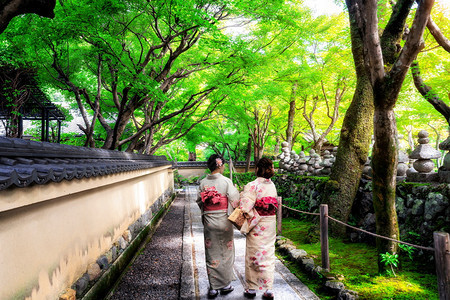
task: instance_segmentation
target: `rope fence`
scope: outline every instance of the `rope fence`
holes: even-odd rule
[[[435,251],[435,249],[430,247],[426,247],[417,245],[402,241],[387,237],[376,234],[362,229],[345,223],[328,215],[326,215],[326,217],[340,224],[350,228],[354,230],[359,231],[372,236],[379,238],[381,238],[395,242],[424,250]],[[295,209],[289,207],[283,204],[282,205],[283,207],[296,212],[311,215],[320,216],[320,213],[314,213],[302,211]]]
[[[449,234],[444,232],[434,232],[433,236],[434,242],[434,248],[430,247],[426,247],[405,242],[373,233],[351,225],[347,224],[328,215],[328,207],[325,203],[320,205],[320,213],[315,213],[298,210],[287,206],[283,204],[281,197],[278,197],[279,209],[277,213],[277,234],[281,235],[282,230],[281,226],[282,222],[282,207],[299,213],[316,216],[320,216],[320,238],[322,262],[322,268],[330,270],[328,234],[328,219],[350,228],[356,231],[359,231],[372,236],[388,240],[420,249],[434,252],[436,263],[436,270],[440,300],[450,300],[450,243]]]

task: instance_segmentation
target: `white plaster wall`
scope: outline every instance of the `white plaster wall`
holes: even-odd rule
[[[85,273],[89,264],[94,263],[99,256],[103,255],[131,224],[135,222],[166,190],[173,187],[173,174],[171,168],[167,166],[94,178],[39,185],[28,188],[17,188],[0,192],[0,299],[55,299]]]

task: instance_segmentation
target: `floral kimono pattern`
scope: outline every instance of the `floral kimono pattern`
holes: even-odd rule
[[[200,182],[200,190],[197,202],[202,210],[202,221],[204,229],[205,252],[207,272],[211,289],[220,289],[228,286],[234,278],[233,267],[235,255],[234,251],[233,228],[232,224],[228,220],[228,215],[227,210],[231,211],[230,202],[239,200],[239,193],[232,183],[230,179],[220,174],[209,175]]]
[[[247,215],[247,219],[240,231],[246,234],[245,277],[249,289],[261,290],[272,289],[274,274],[275,252],[276,226],[276,218],[275,214],[278,206],[277,201],[277,194],[275,186],[270,179],[258,177],[255,181],[248,183],[241,194],[240,203],[240,207]]]

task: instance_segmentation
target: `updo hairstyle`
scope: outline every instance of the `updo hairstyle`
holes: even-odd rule
[[[274,174],[273,163],[270,159],[264,157],[259,160],[256,165],[257,170],[256,173],[257,177],[262,177],[267,179],[271,178]]]
[[[207,162],[207,165],[210,171],[212,172],[224,164],[225,160],[224,162],[224,158],[217,154],[214,154],[210,156]],[[221,161],[221,165],[220,163]]]

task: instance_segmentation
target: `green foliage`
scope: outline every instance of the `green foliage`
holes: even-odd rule
[[[396,277],[395,270],[394,272],[394,267],[398,267],[399,260],[398,259],[398,254],[396,253],[392,254],[387,252],[384,254],[380,254],[381,261],[386,267],[390,267],[391,270],[387,270],[388,274],[393,276]]]
[[[382,300],[383,299],[436,299],[440,299],[437,291],[436,276],[434,272],[428,273],[413,261],[402,261],[401,268],[397,272],[396,277],[378,275],[377,258],[378,256],[377,251],[374,247],[361,243],[349,243],[339,239],[329,238],[329,249],[331,269],[334,274],[341,274],[346,288],[358,292],[360,299]],[[292,218],[283,218],[283,236],[290,239],[298,249],[302,249],[306,251],[309,257],[313,258],[316,265],[321,265],[321,251],[319,242],[312,244],[306,244],[305,241],[310,227],[317,224],[306,220],[300,220]],[[312,282],[307,285],[322,299],[327,299],[331,295],[324,295],[321,287],[322,281],[318,282],[317,279],[309,278],[300,270],[296,269],[292,269],[295,273],[302,281],[307,279]],[[290,270],[293,264],[288,264]],[[314,281],[317,285],[312,284]]]
[[[191,176],[186,178],[178,173],[178,170],[174,170],[174,183],[177,189],[187,185],[198,185],[201,179],[202,179],[206,176]]]
[[[401,253],[405,253],[412,262],[413,259],[413,255],[415,248],[411,246],[405,244],[401,244],[399,243],[398,247],[400,248],[401,252]]]
[[[297,136],[294,146],[295,151],[311,149],[313,142],[308,137],[313,129],[319,134],[325,133],[330,123],[326,99],[332,104],[336,92],[346,90],[339,106],[340,117],[326,136],[327,141],[338,144],[341,122],[352,96],[355,79],[347,15],[315,16],[302,1],[233,0],[209,1],[190,0],[165,1],[82,0],[58,2],[55,9],[56,18],[48,19],[29,14],[14,18],[5,32],[1,35],[0,64],[7,62],[13,66],[30,66],[37,69],[41,85],[49,95],[60,94],[66,108],[85,109],[89,123],[94,116],[93,103],[99,92],[102,119],[96,119],[94,139],[97,147],[102,146],[124,112],[119,112],[119,105],[133,110],[117,140],[124,142],[119,148],[166,155],[173,160],[187,160],[187,151],[196,151],[201,161],[215,151],[235,160],[245,160],[249,133],[256,123],[253,113],[256,109],[263,110],[270,104],[273,110],[267,133],[263,137],[264,155],[275,156],[275,145],[285,139],[289,101],[296,100],[295,129]],[[446,123],[435,109],[417,93],[408,74],[396,107],[396,114],[399,133],[403,139],[402,148],[411,151],[412,144],[406,142],[410,132],[415,139],[419,130],[432,128],[430,139],[433,144],[445,138],[447,133]],[[417,56],[425,80],[444,101],[449,93],[449,57],[442,47],[438,47],[430,33],[423,36],[427,47]],[[179,45],[181,34],[175,40],[169,37],[176,32],[198,33],[199,40],[192,39],[192,45],[172,61],[169,57]],[[437,3],[431,14],[445,36],[449,33],[447,8]],[[380,23],[386,22],[391,6],[384,0],[379,12]],[[227,21],[205,7],[226,7]],[[138,135],[137,131],[156,117],[157,124]],[[184,73],[179,77],[157,77],[166,66],[170,75]],[[78,100],[67,79],[82,92]],[[305,121],[303,113],[312,115],[315,127]],[[180,110],[198,100],[197,104],[184,114]],[[171,49],[161,47],[161,38],[165,38]],[[313,113],[313,97],[318,97],[317,108]],[[203,99],[197,93],[212,89]],[[135,103],[129,102],[123,95],[140,100]],[[293,84],[298,84],[297,94],[292,95]],[[117,91],[118,99],[114,99],[113,89]],[[146,144],[151,144],[149,150],[141,147]],[[165,83],[171,83],[166,90],[162,87]],[[103,83],[98,91],[98,79]],[[154,110],[157,105],[163,109]]]
[[[254,172],[249,172],[245,173],[233,173],[233,182],[240,191],[242,191],[245,185],[250,182],[256,179],[256,176]],[[229,172],[224,172],[224,176],[229,177],[231,177],[230,176]]]

